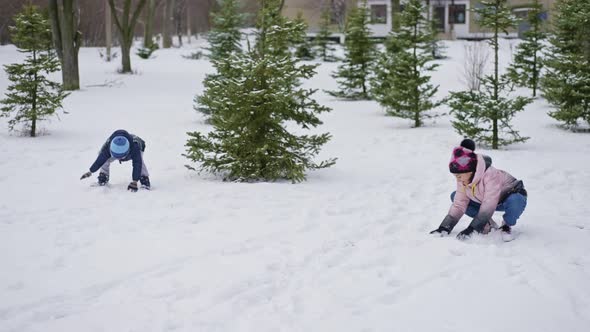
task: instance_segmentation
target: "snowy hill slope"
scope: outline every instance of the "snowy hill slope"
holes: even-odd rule
[[[306,183],[226,183],[213,176],[187,171],[183,154],[187,131],[210,129],[192,109],[192,100],[210,66],[205,60],[186,60],[181,57],[188,49],[159,50],[153,60],[132,59],[138,75],[122,76],[115,73],[119,63],[103,63],[96,49],[84,48],[80,55],[82,89],[67,97],[62,120],[43,124],[48,134],[33,139],[7,133],[4,118],[0,124],[0,331],[505,331],[587,331],[590,324],[590,166],[590,136],[562,131],[546,113],[550,106],[539,99],[516,118],[517,128],[532,140],[498,151],[479,150],[492,156],[495,165],[524,180],[529,193],[528,207],[516,228],[518,239],[504,244],[497,233],[461,242],[452,237],[434,238],[427,233],[437,227],[447,211],[455,182],[446,165],[452,148],[460,141],[446,116],[415,130],[409,122],[387,117],[375,102],[343,102],[318,91],[319,101],[333,108],[318,131],[330,131],[334,137],[319,157],[339,157],[335,167],[310,173]],[[125,128],[147,140],[145,158],[155,190],[126,193],[132,165],[112,164],[110,188],[99,188],[78,180],[94,160],[101,145],[113,130]],[[440,96],[463,87],[460,81],[463,51],[462,42],[453,42],[434,79],[441,87]],[[308,86],[323,89],[336,88],[329,74],[338,64],[324,64]],[[21,57],[13,46],[0,47],[0,64],[12,63]],[[3,96],[8,84],[5,73],[0,72],[0,92]],[[469,220],[464,218],[453,234],[465,227]],[[108,81],[116,81],[111,87],[96,86]]]

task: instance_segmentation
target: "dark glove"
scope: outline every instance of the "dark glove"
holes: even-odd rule
[[[132,181],[128,186],[127,190],[134,192],[137,192],[138,190],[137,182],[136,181]]]
[[[467,227],[467,228],[462,231],[457,235],[457,239],[461,240],[465,240],[465,239],[469,238],[474,231],[474,228],[470,226]]]
[[[92,174],[91,172],[87,172],[85,173],[81,176],[80,180],[82,180],[91,176]]]
[[[440,234],[442,237],[443,233],[444,232],[448,233],[446,235],[450,234],[450,230],[443,226],[440,226],[440,227],[430,232],[430,234]]]

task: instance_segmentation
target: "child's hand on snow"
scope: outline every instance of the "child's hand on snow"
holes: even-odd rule
[[[80,180],[82,180],[91,176],[92,174],[91,172],[87,172],[85,173],[81,176]]]
[[[137,192],[138,190],[138,188],[137,181],[132,181],[128,186],[127,190],[134,192]]]
[[[445,233],[446,231],[446,235],[450,234],[450,230],[442,226],[440,226],[440,227],[430,232],[430,234],[438,234],[442,236],[444,231]]]
[[[462,240],[464,240],[470,237],[474,230],[475,229],[470,226],[467,227],[467,228],[462,231],[457,235],[457,239]]]

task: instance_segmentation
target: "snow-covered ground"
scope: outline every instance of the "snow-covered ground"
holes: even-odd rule
[[[447,165],[452,147],[460,142],[446,115],[420,129],[411,129],[408,121],[387,117],[375,102],[345,102],[318,91],[319,102],[334,108],[318,132],[331,131],[333,138],[319,157],[339,157],[336,166],[309,174],[307,183],[226,183],[211,175],[192,172],[183,167],[189,162],[182,155],[187,131],[211,129],[192,108],[194,94],[202,90],[202,78],[212,69],[206,60],[188,60],[180,57],[193,51],[189,48],[156,51],[155,60],[131,59],[137,75],[123,76],[115,73],[120,61],[105,63],[94,48],[84,48],[79,52],[82,88],[66,99],[65,110],[70,113],[43,124],[46,134],[35,139],[7,133],[5,118],[0,121],[0,332],[127,331],[504,331],[589,331],[590,320],[590,136],[561,130],[547,112],[550,108],[544,100],[537,100],[515,119],[516,127],[531,140],[499,151],[479,150],[493,157],[495,166],[523,179],[529,193],[528,207],[516,228],[517,240],[504,244],[497,233],[460,242],[453,236],[435,239],[427,233],[437,227],[447,211],[454,182]],[[154,190],[128,193],[131,164],[112,165],[110,188],[90,187],[92,181],[79,181],[109,134],[123,127],[147,140],[146,158]],[[452,42],[434,79],[441,87],[439,96],[462,88],[463,42]],[[315,79],[305,84],[319,89],[336,88],[330,74],[338,64],[322,64]],[[13,63],[22,57],[13,46],[0,47],[0,64]],[[4,72],[0,72],[0,95],[4,94],[9,83]],[[470,220],[464,218],[453,234],[465,227]],[[505,42],[504,60],[509,52]]]

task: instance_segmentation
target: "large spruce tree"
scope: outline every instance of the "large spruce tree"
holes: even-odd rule
[[[334,158],[317,163],[313,159],[319,152],[322,145],[329,141],[330,137],[328,133],[317,135],[296,135],[288,130],[287,123],[306,129],[322,124],[317,114],[331,110],[320,105],[312,97],[316,90],[301,89],[301,80],[311,78],[315,73],[315,65],[303,65],[298,63],[289,50],[289,41],[295,39],[303,30],[297,25],[281,16],[279,10],[280,0],[262,0],[258,21],[257,44],[245,53],[236,53],[230,56],[230,63],[233,70],[231,79],[224,76],[212,83],[219,87],[217,97],[208,99],[208,106],[212,111],[211,122],[215,129],[206,135],[198,132],[189,133],[185,157],[200,164],[199,169],[223,175],[225,179],[236,181],[273,181],[284,178],[297,183],[305,179],[306,170],[328,167],[335,163]]]
[[[567,126],[574,128],[581,119],[590,125],[590,1],[566,0],[561,0],[555,5],[556,13],[553,19],[553,32],[549,39],[551,45],[547,53],[545,61],[546,73],[542,80],[542,89],[543,95],[551,104],[555,106],[556,110],[549,113],[552,117],[562,122]]]

